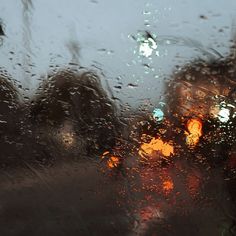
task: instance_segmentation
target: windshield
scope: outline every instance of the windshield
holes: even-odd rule
[[[0,6],[0,149],[0,203],[1,235],[138,235],[155,236],[192,235],[201,236],[210,235],[221,236],[236,235],[236,126],[236,44],[235,1],[207,0],[203,2],[168,0],[154,1],[69,0],[30,0],[12,1],[2,0]]]

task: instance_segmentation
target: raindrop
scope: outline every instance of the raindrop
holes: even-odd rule
[[[5,36],[5,34],[3,30],[1,23],[0,25],[0,36]]]
[[[105,53],[109,55],[113,54],[115,52],[112,50],[108,50],[104,48],[100,48],[102,49],[98,49],[98,52],[103,53]]]
[[[200,15],[199,18],[205,20],[209,19],[208,18],[208,17],[204,15]]]
[[[114,86],[115,89],[122,89],[122,87],[117,85],[118,86]]]
[[[145,11],[147,10],[143,11],[143,14],[146,15],[150,15],[152,13],[149,11]]]
[[[137,84],[129,83],[127,86],[127,87],[131,88],[135,88],[139,86]]]

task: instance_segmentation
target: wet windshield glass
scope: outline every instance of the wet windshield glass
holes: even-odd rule
[[[236,17],[236,4],[235,0],[221,1],[207,0],[203,2],[167,0],[151,1],[67,0],[27,0],[15,1],[1,0],[0,13],[0,179],[0,235],[89,235],[200,236],[236,236]]]

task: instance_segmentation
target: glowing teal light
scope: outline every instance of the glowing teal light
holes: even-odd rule
[[[158,108],[155,108],[153,111],[153,117],[157,122],[158,120],[158,122],[163,120],[164,118],[164,114],[162,110]]]

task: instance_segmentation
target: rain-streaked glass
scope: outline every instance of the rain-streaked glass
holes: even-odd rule
[[[19,0],[1,0],[0,7],[0,158],[0,235],[88,235],[203,236],[236,236],[236,17],[236,2],[216,0],[197,1],[155,0],[144,1],[80,0]]]

